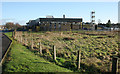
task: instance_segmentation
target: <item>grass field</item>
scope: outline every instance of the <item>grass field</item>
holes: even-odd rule
[[[33,33],[25,32],[23,34],[23,39],[26,38],[28,39],[27,43],[29,47],[31,43],[31,39],[33,36],[34,44],[34,50],[32,50],[32,52],[24,47],[25,46],[20,46],[25,48],[21,51],[21,53],[23,52],[24,55],[28,53],[28,52],[33,53],[28,56],[34,55],[38,55],[36,56],[39,57],[38,48],[38,42],[39,42],[43,43],[41,44],[43,51],[43,56],[46,60],[51,61],[51,60],[53,53],[52,46],[55,45],[57,50],[57,56],[56,65],[65,67],[66,68],[75,72],[109,72],[111,71],[111,67],[112,59],[109,57],[117,54],[119,50],[118,49],[118,32],[112,31],[71,31],[73,32],[67,31],[68,32],[63,31],[65,32],[31,32]],[[80,50],[81,50],[81,66],[80,70],[75,69],[77,68],[76,62],[77,58],[77,51]],[[17,46],[14,49],[14,55],[16,51],[18,54],[18,50],[15,50],[19,48],[19,52],[20,52],[20,48],[16,45],[20,45],[21,44],[13,44]],[[9,64],[11,65],[9,61],[6,69],[5,67],[5,71],[7,71],[9,68]],[[30,57],[33,58],[35,58],[35,56]],[[33,71],[39,71],[37,70],[39,69],[35,70]],[[11,34],[6,33],[9,35]],[[14,58],[15,56],[11,57]],[[29,62],[28,66],[30,64]],[[33,64],[32,66],[34,67]],[[18,55],[17,53],[16,55]],[[22,56],[22,54],[20,55]],[[60,69],[59,71],[61,71]],[[66,69],[65,71],[67,71]],[[12,53],[12,50],[11,51]],[[13,64],[14,66],[14,63]]]
[[[72,72],[72,71],[62,67],[58,66],[53,63],[51,63],[48,61],[39,56],[36,55],[30,51],[25,46],[21,46],[23,45],[13,40],[13,44],[9,53],[8,58],[7,58],[5,63],[4,64],[3,71],[6,72]],[[11,33],[6,33],[6,35],[11,36]]]

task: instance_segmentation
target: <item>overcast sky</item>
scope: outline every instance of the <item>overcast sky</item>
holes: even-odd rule
[[[105,23],[110,19],[112,23],[117,23],[118,21],[118,2],[114,0],[113,0],[114,2],[110,1],[112,2],[6,2],[2,2],[2,17],[1,21],[2,21],[4,25],[5,22],[15,22],[15,23],[17,22],[21,24],[21,25],[25,25],[29,20],[33,20],[41,17],[46,17],[46,15],[53,15],[56,19],[57,17],[62,18],[63,14],[65,14],[67,18],[71,17],[76,18],[83,18],[83,22],[90,22],[90,13],[91,11],[95,11],[95,13],[96,19],[95,17],[96,23],[98,23],[98,19],[100,19],[102,23]],[[1,23],[0,24],[1,26]]]

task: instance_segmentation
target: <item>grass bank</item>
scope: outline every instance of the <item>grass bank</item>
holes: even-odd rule
[[[72,72],[72,71],[65,68],[61,67],[49,62],[48,61],[44,59],[39,56],[36,55],[30,51],[24,46],[16,41],[13,40],[13,45],[12,43],[11,49],[6,60],[6,61],[3,66],[3,71],[6,72]],[[9,32],[11,33],[4,33],[9,37],[13,36],[11,34],[13,33]]]

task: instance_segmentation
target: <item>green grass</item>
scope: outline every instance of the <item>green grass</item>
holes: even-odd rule
[[[8,32],[4,34],[11,38],[12,36],[12,32]]]
[[[31,34],[34,34],[34,38],[35,44],[34,44],[37,49],[39,47],[35,45],[38,44],[39,41],[41,41],[41,45],[44,51],[45,50],[49,50],[44,53],[44,58],[45,58],[50,61],[52,60],[47,58],[51,58],[53,57],[49,55],[53,55],[52,45],[54,45],[56,46],[57,56],[56,64],[60,66],[63,66],[75,72],[97,72],[95,73],[104,72],[110,72],[110,63],[112,63],[111,59],[110,61],[110,56],[114,54],[118,54],[115,52],[118,52],[118,36],[117,32],[103,31],[69,31],[62,31],[62,33],[60,32],[31,32]],[[75,69],[77,68],[76,64],[77,56],[77,51],[80,50],[81,50],[81,69],[79,70]],[[38,51],[39,50],[35,50],[35,52],[31,54],[35,54],[39,56]],[[27,36],[27,33],[25,37],[29,39],[28,40],[32,39],[31,38],[29,34]],[[73,38],[73,40],[66,40],[63,38]],[[28,43],[30,46],[30,42],[29,40]],[[9,32],[8,36],[10,34]],[[114,37],[109,37],[112,36]]]
[[[7,72],[72,72],[72,71],[62,67],[58,66],[53,63],[49,62],[43,58],[37,55],[36,55],[25,47],[26,46],[23,46],[19,43],[13,40],[13,45],[12,43],[11,49],[9,53],[10,56],[7,58],[5,63],[4,64],[4,71]],[[6,33],[6,35],[11,36],[11,33]]]

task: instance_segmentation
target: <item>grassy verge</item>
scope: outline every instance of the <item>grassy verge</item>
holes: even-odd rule
[[[3,71],[8,72],[72,72],[72,71],[65,68],[61,67],[49,62],[42,58],[36,55],[30,51],[25,47],[23,46],[19,43],[13,40],[13,46],[12,44],[11,49],[8,55],[10,56],[6,59],[6,61],[3,66],[4,66],[3,69]],[[13,33],[7,33],[5,34],[9,37],[11,37],[11,34]]]
[[[41,45],[44,52],[43,53],[45,57],[49,60],[50,56],[52,58],[53,53],[52,48],[53,50],[52,45],[54,45],[56,46],[57,56],[57,64],[61,66],[63,66],[76,72],[110,72],[111,70],[111,65],[112,61],[110,56],[111,56],[118,53],[118,35],[116,31],[70,31],[72,32],[68,31],[57,32],[53,31],[55,32],[31,32],[31,35],[30,35],[27,33],[25,37],[26,38],[28,39],[28,45],[31,45],[30,41],[32,35],[34,40],[35,54],[37,54],[39,50],[36,48],[39,48],[38,43],[39,42],[41,41]],[[79,70],[74,69],[77,68],[76,62],[77,58],[77,51],[80,50],[81,50],[81,69]]]
[[[39,46],[38,43],[41,42],[41,44],[43,51],[43,55],[44,59],[48,60],[51,62],[53,62],[52,58],[53,58],[53,49],[52,45],[54,45],[56,46],[57,56],[56,65],[59,65],[59,67],[64,67],[75,72],[93,72],[97,73],[104,72],[110,72],[111,70],[111,65],[112,61],[110,57],[111,55],[119,53],[118,52],[118,35],[116,31],[68,31],[56,32],[58,31],[51,32],[47,31],[49,32],[23,32],[23,39],[27,38],[26,44],[27,42],[28,46],[31,45],[31,39],[33,35],[33,40],[34,40],[33,44],[34,50],[31,50],[33,55],[39,56],[39,49],[38,51]],[[81,66],[80,70],[77,70],[77,61],[76,63],[77,57],[77,51],[80,50],[81,50]],[[25,54],[29,52],[28,51],[26,52],[25,53],[22,51],[21,53],[23,53]],[[12,35],[10,33],[6,33],[10,36]],[[21,32],[16,33],[19,35],[20,33]],[[20,50],[22,49],[16,48]],[[34,56],[30,55],[28,56],[32,56],[32,57]],[[19,38],[15,38],[18,39],[19,41]],[[18,45],[20,44],[16,44]],[[18,47],[20,46],[16,46]],[[14,49],[16,49],[15,47]],[[18,52],[17,50],[16,52]],[[26,48],[25,49],[26,51]]]

